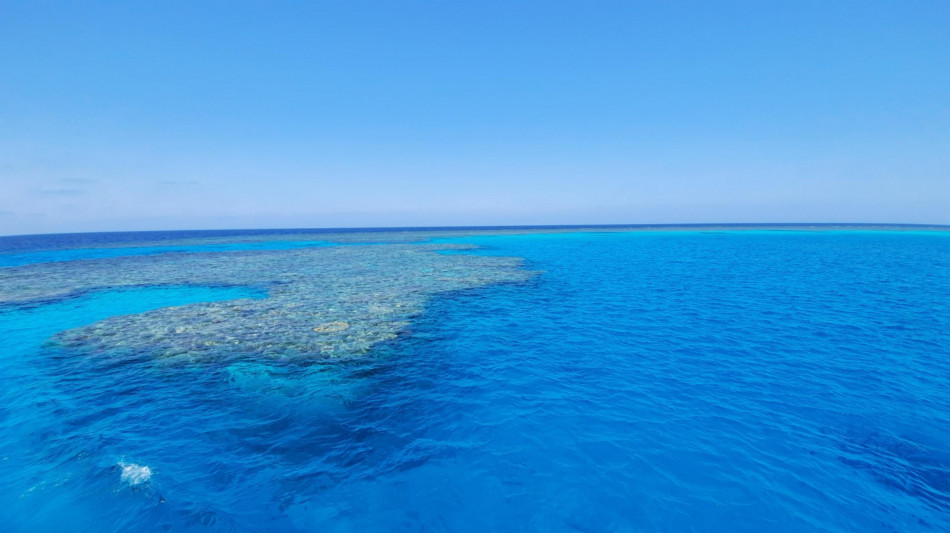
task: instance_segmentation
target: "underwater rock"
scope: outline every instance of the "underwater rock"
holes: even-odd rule
[[[313,328],[313,332],[324,333],[335,333],[339,332],[344,331],[350,327],[350,323],[343,321],[334,321],[322,324],[321,324]]]

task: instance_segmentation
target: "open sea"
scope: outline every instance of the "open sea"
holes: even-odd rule
[[[512,228],[327,231],[312,230],[134,233],[0,237],[0,532],[139,531],[373,532],[377,531],[950,532],[950,227],[686,227]]]

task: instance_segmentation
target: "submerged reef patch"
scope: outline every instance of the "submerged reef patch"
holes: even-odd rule
[[[163,285],[244,286],[268,289],[268,297],[193,304],[110,318],[82,327],[57,333],[53,341],[65,347],[100,353],[138,352],[191,361],[233,355],[248,354],[272,357],[351,357],[367,353],[375,344],[395,338],[413,316],[421,312],[428,298],[441,293],[529,279],[534,274],[524,269],[520,258],[437,253],[446,250],[466,250],[473,246],[446,244],[385,244],[276,250],[170,254],[48,263],[0,269],[0,305],[27,305],[66,298],[94,290]]]

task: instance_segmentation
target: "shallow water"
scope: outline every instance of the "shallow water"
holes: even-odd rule
[[[479,245],[477,252],[434,244],[202,253],[181,253],[0,269],[10,301],[0,309],[0,377],[5,385],[0,410],[0,521],[13,531],[109,530],[280,531],[505,530],[670,531],[945,531],[950,524],[950,233],[909,231],[689,231],[443,236],[439,243]],[[187,359],[169,356],[166,336],[149,345],[129,324],[148,325],[208,314],[209,301],[236,301],[250,309],[265,303],[278,319],[298,301],[273,292],[288,259],[308,264],[307,276],[333,275],[333,284],[299,286],[315,293],[335,290],[334,303],[386,278],[385,302],[414,302],[397,329],[365,318],[361,332],[395,331],[347,357],[276,356],[248,342]],[[322,316],[323,335],[346,335],[333,324],[367,309],[358,306]],[[163,280],[162,286],[115,282],[114,266]],[[228,281],[212,279],[222,259],[257,269]],[[191,272],[181,265],[197,265],[205,287],[179,284]],[[350,293],[337,288],[344,279],[360,279]],[[26,287],[23,280],[50,280],[50,286]]]
[[[18,253],[10,253],[0,254],[0,267],[18,266],[48,262],[72,261],[86,259],[100,259],[117,257],[154,255],[174,253],[211,252],[219,252],[249,250],[279,250],[325,246],[334,244],[323,241],[267,241],[258,242],[208,244],[201,244],[197,246],[177,245],[162,245],[123,247],[80,248],[60,250],[43,250]]]

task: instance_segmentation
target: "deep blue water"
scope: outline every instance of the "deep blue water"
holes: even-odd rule
[[[196,301],[267,296],[242,288],[158,287],[99,292],[44,305],[0,308],[0,522],[9,531],[445,531],[948,531],[950,523],[950,233],[914,231],[690,231],[579,233],[453,238],[484,247],[477,253],[525,257],[526,267],[544,272],[527,283],[496,286],[437,297],[403,337],[358,360],[326,362],[246,360],[191,365],[169,364],[143,353],[108,359],[63,351],[47,341],[52,333],[110,316]],[[123,465],[147,466],[152,476],[137,486],[122,478]]]

